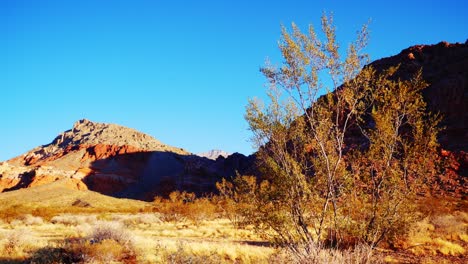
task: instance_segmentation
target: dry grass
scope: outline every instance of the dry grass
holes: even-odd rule
[[[456,211],[452,214],[436,215],[438,216],[429,217],[415,224],[409,234],[405,246],[408,250],[417,255],[434,255],[441,254],[447,256],[463,256],[466,252],[468,233],[468,213]]]
[[[255,233],[252,227],[236,228],[226,219],[216,219],[196,222],[189,220],[173,222],[161,221],[161,214],[139,213],[132,214],[118,213],[99,213],[101,214],[78,215],[66,214],[55,216],[49,221],[41,221],[28,215],[18,218],[23,220],[0,223],[0,256],[7,260],[33,261],[37,263],[58,263],[62,262],[91,263],[263,263],[298,263],[298,259],[292,259],[287,251],[279,251],[265,244]],[[407,250],[431,262],[431,256],[447,255],[461,257],[465,252],[463,238],[466,234],[466,214],[461,212],[451,215],[445,215],[426,219],[416,224],[407,240]],[[315,251],[309,252],[305,259],[316,259],[312,263],[377,263],[382,261],[381,255],[371,256],[370,251],[362,245],[351,251],[330,249],[317,247]],[[386,257],[385,262],[392,262],[392,257]]]
[[[10,230],[6,229],[0,229],[0,256],[7,257],[20,260],[25,259],[33,250],[39,246],[44,246],[44,244],[40,242],[36,234],[31,230],[27,228],[22,227],[20,228]]]
[[[298,259],[291,259],[291,254],[286,251],[273,248],[256,234],[253,226],[235,227],[223,214],[216,199],[202,199],[194,201],[186,198],[187,194],[178,194],[167,200],[159,199],[154,204],[113,198],[86,191],[71,191],[49,186],[41,190],[36,188],[33,194],[25,192],[15,192],[0,194],[0,262],[69,263],[295,263]],[[444,261],[437,257],[444,256],[460,259],[466,254],[468,213],[458,212],[435,215],[415,224],[402,248],[426,262],[438,263]],[[394,255],[386,257],[380,253],[371,257],[370,251],[362,245],[351,251],[335,250],[318,247],[313,252],[309,252],[305,259],[315,259],[313,263],[376,263],[382,260],[388,262],[399,262],[399,258]],[[26,195],[23,203],[13,202],[22,200],[19,195]]]
[[[163,263],[234,263],[268,263],[269,256],[276,251],[272,248],[259,246],[229,241],[209,240],[202,241],[195,239],[190,240],[186,239],[179,239],[175,240],[165,239],[160,239],[155,249],[155,261]]]
[[[71,226],[75,226],[85,224],[94,224],[97,220],[97,219],[96,215],[78,215],[68,214],[64,214],[62,215],[58,215],[51,218],[50,222],[53,224],[59,224]]]
[[[269,263],[287,263],[310,264],[322,263],[333,264],[361,264],[374,263],[376,264],[384,262],[380,255],[373,255],[373,251],[369,246],[362,244],[358,244],[355,248],[346,250],[340,250],[328,248],[319,245],[315,245],[309,248],[309,252],[302,251],[298,253],[293,254],[286,250],[279,251],[269,256]]]
[[[144,211],[152,208],[151,204],[141,201],[126,199],[119,199],[97,193],[90,191],[81,191],[68,189],[60,185],[60,182],[54,182],[49,184],[39,186],[32,188],[18,190],[4,193],[0,193],[0,219],[9,222],[25,215],[30,214],[34,216],[39,216],[45,220],[49,220],[55,216],[63,213],[76,214],[96,214],[104,212],[120,212],[135,213]]]
[[[164,222],[158,219],[158,214],[151,215],[147,213],[135,214],[119,214],[79,215],[66,214],[57,216],[39,225],[27,225],[20,221],[3,223],[0,227],[3,231],[0,236],[1,245],[5,245],[2,249],[5,253],[0,255],[11,260],[30,260],[36,263],[70,262],[87,263],[109,263],[114,262],[133,263],[184,263],[188,261],[195,263],[265,263],[274,250],[273,248],[253,244],[260,242],[251,229],[239,230],[233,229],[228,220],[222,219],[195,223],[191,221],[177,222]],[[17,235],[34,234],[20,237],[15,237],[9,233]]]

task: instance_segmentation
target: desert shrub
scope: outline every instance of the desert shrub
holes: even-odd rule
[[[61,224],[70,226],[74,226],[86,223],[89,224],[93,224],[98,221],[96,215],[82,215],[64,214],[60,214],[62,215],[58,215],[51,218],[50,222],[54,224]]]
[[[186,219],[186,208],[185,204],[186,202],[184,198],[186,196],[185,192],[181,193],[177,191],[169,194],[169,199],[164,199],[160,197],[155,197],[154,201],[155,209],[157,212],[161,213],[161,220],[166,222],[183,221]],[[186,201],[189,202],[191,201]]]
[[[207,220],[212,220],[216,218],[218,214],[218,209],[217,207],[210,198],[202,197],[203,198],[198,198],[194,201],[186,204],[187,208],[186,212],[187,218],[196,224],[200,224],[202,221]]]
[[[383,241],[392,241],[406,233],[409,227],[419,216],[416,212],[415,200],[420,193],[427,193],[438,172],[436,164],[438,123],[440,119],[427,112],[422,91],[427,86],[420,70],[415,75],[403,80],[398,77],[399,66],[376,70],[370,66],[366,67],[368,56],[363,51],[367,44],[368,33],[366,24],[358,33],[356,41],[349,44],[347,52],[342,52],[337,42],[333,17],[323,14],[321,22],[322,34],[318,34],[312,26],[304,33],[293,23],[291,32],[283,26],[279,47],[284,61],[278,66],[268,64],[261,69],[268,82],[267,89],[268,103],[253,99],[248,102],[245,117],[253,134],[252,140],[257,148],[256,159],[261,180],[252,180],[239,176],[233,180],[233,191],[225,196],[248,209],[239,212],[246,220],[254,222],[259,232],[277,245],[289,247],[291,253],[301,258],[302,251],[309,255],[315,251],[315,244],[327,242],[327,246],[339,249],[358,242],[364,242],[374,247]]]
[[[100,221],[96,222],[91,234],[88,236],[88,240],[92,243],[100,243],[105,240],[111,240],[115,241],[124,246],[132,247],[133,243],[133,238],[131,233],[127,231],[121,223],[117,222]]]
[[[468,219],[465,218],[466,213],[454,212],[456,213],[436,216],[430,221],[434,226],[436,230],[437,234],[451,240],[465,240],[463,239],[468,233]]]
[[[53,246],[49,246],[38,250],[31,255],[31,263],[112,263],[116,262],[127,263],[136,263],[137,254],[133,242],[133,236],[125,229],[121,223],[113,222],[98,221],[94,225],[87,236],[74,238],[68,238],[57,245]]]
[[[21,220],[24,224],[29,226],[30,225],[40,225],[44,223],[42,217],[38,216],[34,216],[30,214],[25,214],[27,215],[23,215],[19,220]]]
[[[351,249],[343,250],[328,248],[318,245],[314,245],[302,248],[299,252],[290,252],[289,248],[278,249],[278,251],[270,256],[268,263],[290,263],[313,264],[319,264],[323,263],[332,264],[348,264],[352,263],[356,264],[375,263],[383,263],[383,260],[378,256],[372,255],[373,251],[372,248],[364,244],[360,244]],[[300,259],[296,257],[300,255]]]
[[[40,225],[44,223],[42,217],[36,216],[34,216],[30,214],[18,214],[13,217],[8,219],[10,221],[8,221],[12,227],[17,227],[23,225],[29,226],[34,225]]]
[[[75,234],[71,236],[82,237],[83,237],[89,234],[90,234],[93,229],[93,225],[88,223],[84,223],[73,226],[72,230],[74,233]]]
[[[123,214],[114,215],[110,217],[111,220],[123,223],[126,227],[142,225],[146,225],[150,226],[152,225],[161,223],[161,220],[159,214],[155,213],[139,213],[137,214],[127,214],[123,215]]]
[[[464,254],[466,250],[460,245],[456,243],[445,240],[440,238],[436,238],[435,240],[434,238],[434,243],[437,247],[437,251],[444,255],[459,256]]]
[[[252,198],[255,197],[254,193],[258,188],[257,179],[253,176],[238,176],[231,181],[224,179],[220,182],[216,183],[216,186],[220,194],[221,199],[220,204],[224,217],[228,218],[236,228],[241,228],[251,224],[253,219],[252,216],[254,214],[255,208]]]
[[[158,215],[153,213],[142,213],[133,216],[133,222],[134,220],[135,224],[139,224],[150,225],[162,223]]]
[[[127,245],[121,243],[113,239],[104,239],[97,243],[93,243],[87,242],[81,245],[79,251],[82,255],[85,263],[111,263],[116,261],[126,263],[136,263],[136,254],[134,248]]]
[[[22,205],[14,205],[6,208],[2,208],[2,210],[0,210],[0,219],[1,219],[8,223],[30,212],[30,209]]]
[[[14,228],[20,227],[20,226],[24,225],[23,221],[22,221],[18,219],[13,219],[15,220],[10,221],[10,226]]]
[[[134,240],[132,234],[126,230],[122,223],[117,222],[97,221],[90,235],[86,237],[86,242],[81,244],[77,250],[83,255],[86,262],[108,263],[114,261],[122,261],[126,263],[134,263],[136,260],[136,252],[134,248]]]
[[[137,263],[136,260],[137,255],[133,247],[130,247],[112,239],[105,239],[98,242],[92,242],[85,238],[71,238],[65,240],[58,245],[45,247],[34,252],[31,256],[31,263],[107,263]]]
[[[208,220],[213,219],[217,216],[218,208],[213,198],[209,198],[205,197],[197,198],[194,193],[190,193],[176,191],[169,194],[169,199],[164,199],[160,197],[155,197],[154,202],[154,210],[161,214],[160,220],[167,222],[177,222],[189,220],[197,224],[204,220]]]
[[[161,247],[157,247],[157,255],[162,255],[162,259],[167,263],[176,264],[183,264],[187,263],[200,264],[209,264],[211,263],[216,264],[225,262],[221,256],[214,251],[207,254],[196,254],[185,247],[183,243],[179,243],[177,246],[177,250],[173,252],[170,252],[166,250],[161,250]]]
[[[16,229],[4,232],[0,238],[0,255],[12,257],[23,257],[27,255],[34,247],[35,241],[33,234],[30,230],[26,229]]]
[[[59,209],[55,208],[44,207],[38,208],[24,204],[17,204],[0,209],[0,218],[7,222],[10,222],[15,219],[19,219],[28,214],[35,216],[40,217],[44,220],[50,220],[51,218],[59,213]]]

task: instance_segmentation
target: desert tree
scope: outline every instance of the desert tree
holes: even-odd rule
[[[267,79],[269,103],[265,106],[260,100],[250,100],[246,112],[246,118],[253,133],[253,142],[258,147],[257,158],[262,175],[262,182],[250,185],[256,189],[245,191],[245,187],[228,186],[231,194],[247,193],[256,210],[249,210],[249,218],[264,235],[281,245],[287,247],[299,258],[311,255],[315,247],[325,241],[335,246],[343,245],[351,237],[375,245],[406,220],[401,214],[420,179],[430,173],[430,153],[435,150],[435,119],[426,122],[423,102],[420,92],[425,86],[420,75],[409,81],[394,80],[395,69],[377,73],[372,67],[364,66],[368,61],[368,56],[362,53],[367,44],[368,32],[366,24],[358,33],[356,41],[349,45],[344,59],[340,53],[332,16],[322,15],[321,28],[325,39],[320,39],[311,25],[305,34],[293,23],[291,33],[283,26],[279,47],[284,61],[280,67],[275,67],[268,63],[261,71]]]

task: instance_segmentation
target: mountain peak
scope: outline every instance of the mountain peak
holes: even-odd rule
[[[220,156],[226,158],[231,154],[222,150],[216,149],[214,149],[209,151],[201,153],[198,153],[197,156],[204,157],[210,159],[215,160]]]
[[[50,145],[54,145],[58,147],[63,147],[83,145],[91,145],[102,144],[120,146],[132,146],[138,149],[146,151],[159,151],[170,147],[160,142],[160,141],[149,135],[138,131],[134,129],[114,124],[94,122],[87,119],[82,119],[74,123],[73,128],[58,135]]]
[[[77,121],[76,121],[73,126],[73,129],[79,128],[81,126],[87,126],[95,124],[95,122],[93,122],[87,119],[82,119]]]
[[[75,122],[72,129],[62,132],[50,143],[46,145],[40,146],[22,155],[21,163],[31,164],[31,160],[38,161],[48,159],[52,157],[60,157],[68,149],[86,148],[98,145],[104,146],[123,147],[129,147],[136,151],[145,152],[149,151],[172,152],[184,155],[189,153],[184,150],[164,144],[150,135],[140,132],[134,129],[115,124],[94,122],[87,119],[82,119]]]

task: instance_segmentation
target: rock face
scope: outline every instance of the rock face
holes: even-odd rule
[[[156,195],[166,195],[177,189],[202,193],[214,191],[214,183],[224,177],[234,176],[242,164],[245,168],[254,163],[248,158],[239,154],[230,157],[213,160],[193,155],[182,149],[166,145],[150,136],[132,129],[113,124],[97,123],[84,119],[75,123],[72,129],[64,132],[57,136],[50,144],[38,147],[22,155],[0,164],[0,192],[32,187],[58,181],[71,183],[62,179],[70,179],[75,189],[88,189],[112,196],[147,200],[151,200]]]
[[[231,154],[222,150],[214,149],[207,152],[199,153],[198,152],[197,156],[203,157],[214,160],[218,159],[220,156],[224,158],[228,157]]]

